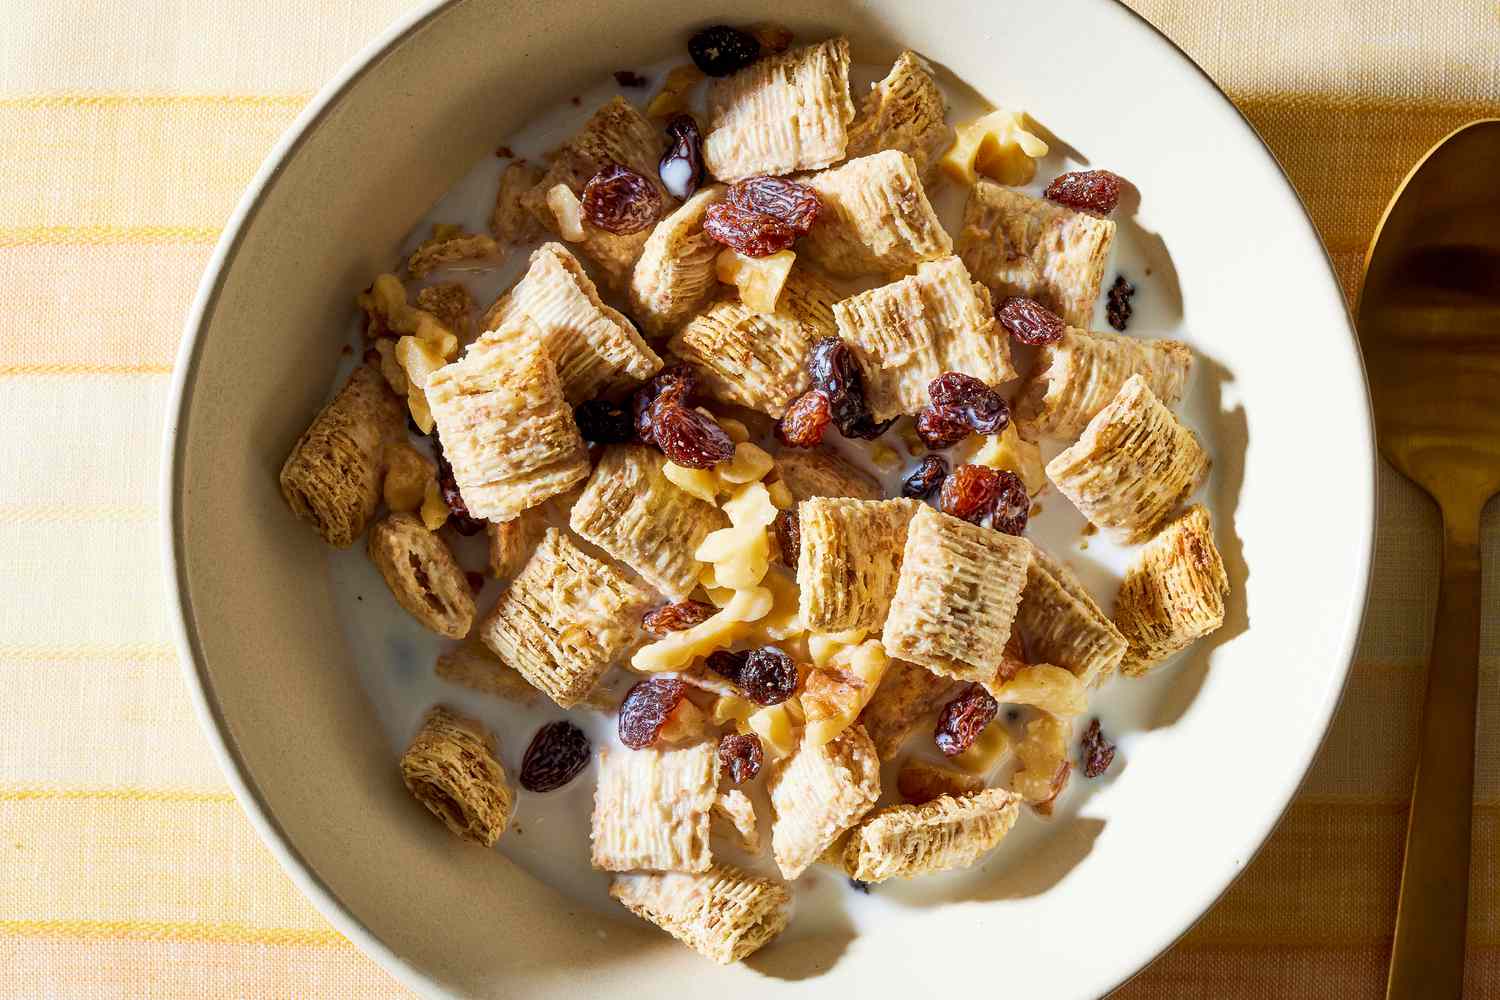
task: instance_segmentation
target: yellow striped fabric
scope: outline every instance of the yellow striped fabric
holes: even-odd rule
[[[156,550],[158,437],[181,320],[222,223],[271,144],[321,82],[407,5],[399,0],[225,4],[212,0],[79,6],[30,1],[7,7],[0,45],[0,305],[11,331],[0,367],[0,416],[12,430],[0,443],[0,552],[14,582],[0,613],[0,869],[0,997],[392,997],[409,995],[328,926],[280,872],[235,805],[197,728],[170,642]],[[1438,559],[1436,511],[1417,491],[1386,470],[1375,597],[1348,695],[1305,789],[1264,851],[1197,929],[1117,994],[1123,998],[1381,997]],[[1468,119],[1500,112],[1500,7],[1475,0],[1258,0],[1228,5],[1189,0],[1132,0],[1228,90],[1283,162],[1325,238],[1347,292],[1353,293],[1366,240],[1395,183],[1431,142]],[[1500,995],[1500,623],[1485,633],[1469,980],[1471,997]],[[1489,592],[1500,582],[1500,513],[1491,509],[1485,529]]]

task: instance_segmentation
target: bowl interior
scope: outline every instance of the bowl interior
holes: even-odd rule
[[[338,926],[413,986],[482,997],[607,989],[617,996],[657,996],[680,975],[727,995],[865,985],[893,992],[928,987],[936,964],[920,957],[1002,942],[1006,981],[1057,995],[1100,995],[1175,939],[1216,897],[1270,831],[1314,754],[1342,686],[1363,605],[1373,519],[1373,454],[1362,370],[1332,269],[1298,201],[1253,132],[1199,71],[1141,19],[1109,0],[951,1],[938,9],[901,0],[828,2],[811,19],[799,4],[737,1],[709,10],[682,0],[657,0],[647,18],[634,0],[574,4],[463,0],[414,19],[315,104],[232,226],[188,328],[169,433],[168,538],[191,676],[246,807],[286,866]],[[998,104],[1027,109],[1076,154],[1129,177],[1143,194],[1138,221],[1161,239],[1161,265],[1175,275],[1176,309],[1200,359],[1200,390],[1211,393],[1217,462],[1211,488],[1235,595],[1225,630],[1186,661],[1119,778],[1015,871],[975,895],[940,906],[888,910],[872,932],[827,926],[726,970],[710,965],[641,922],[599,916],[539,883],[497,853],[460,847],[409,801],[333,618],[324,552],[313,534],[289,517],[276,486],[280,463],[326,395],[356,292],[390,264],[400,239],[453,182],[531,114],[609,73],[679,51],[689,29],[711,21],[781,20],[806,39],[844,32],[863,62],[915,48]],[[1116,914],[1108,934],[1080,948],[1080,934],[1102,905]],[[950,985],[995,974],[961,964],[942,973]]]

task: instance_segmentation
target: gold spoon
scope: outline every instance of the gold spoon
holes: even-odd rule
[[[1397,469],[1428,492],[1441,508],[1443,527],[1442,570],[1387,992],[1387,1000],[1459,999],[1463,984],[1469,877],[1480,618],[1480,515],[1485,502],[1500,489],[1500,174],[1500,119],[1467,124],[1436,144],[1401,183],[1377,229],[1367,256],[1357,323],[1372,393],[1380,451]]]

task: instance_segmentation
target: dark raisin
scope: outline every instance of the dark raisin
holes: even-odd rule
[[[670,119],[665,127],[670,144],[660,159],[658,167],[660,180],[669,193],[678,199],[685,200],[693,195],[699,187],[703,175],[701,134],[694,118],[687,114],[679,114]]]
[[[1132,297],[1137,289],[1122,275],[1118,275],[1109,290],[1106,310],[1108,321],[1113,328],[1121,332],[1125,332],[1133,312]]]
[[[832,422],[846,438],[874,439],[884,433],[894,421],[875,422],[868,408],[864,390],[863,377],[858,361],[849,345],[836,337],[825,337],[814,343],[809,352],[806,363],[813,387],[828,397]]]
[[[693,62],[707,75],[713,77],[724,77],[746,67],[760,56],[760,43],[753,35],[727,25],[715,25],[696,32],[689,40],[688,49]]]
[[[1013,535],[1023,535],[1027,525],[1031,503],[1030,497],[1023,481],[1014,473],[1008,470],[999,470],[997,490],[991,509],[991,524],[996,530]]]
[[[636,435],[644,443],[655,444],[652,425],[654,404],[660,399],[690,406],[699,376],[695,368],[686,364],[676,364],[665,368],[637,390],[632,398],[632,411]]]
[[[998,703],[980,684],[972,684],[942,708],[935,730],[935,740],[939,749],[945,756],[953,757],[967,750],[994,719],[998,711]]]
[[[929,395],[934,406],[955,408],[961,411],[965,420],[972,431],[983,435],[999,433],[1008,425],[1010,418],[1009,406],[996,391],[979,379],[960,372],[945,372],[929,384]]]
[[[791,447],[802,448],[813,448],[821,443],[824,433],[832,418],[828,397],[822,391],[814,389],[807,392],[793,401],[775,427],[775,433],[778,440]]]
[[[848,878],[848,883],[853,890],[869,895],[872,883],[852,878]]]
[[[795,691],[799,678],[795,663],[789,655],[776,646],[764,646],[749,652],[741,669],[736,683],[744,690],[752,701],[765,706],[777,705],[789,699]]]
[[[709,654],[705,661],[705,665],[713,672],[737,684],[749,655],[748,651],[717,650]]]
[[[633,749],[643,749],[652,745],[658,737],[669,716],[685,698],[686,686],[683,681],[667,678],[653,678],[639,682],[628,691],[620,707],[618,721],[618,732],[622,743]]]
[[[902,483],[902,496],[913,499],[925,499],[931,496],[941,485],[948,473],[949,466],[946,459],[938,455],[927,455],[922,458],[917,467]]]
[[[1096,778],[1105,772],[1112,764],[1116,751],[1116,745],[1102,734],[1099,718],[1094,718],[1088,726],[1082,739],[1081,749],[1084,760],[1083,772],[1086,778]]]
[[[659,189],[647,178],[631,169],[616,163],[610,163],[593,175],[585,185],[581,200],[584,215],[592,225],[617,235],[628,235],[640,232],[652,226],[660,215],[662,200]]]
[[[773,524],[781,561],[788,569],[795,573],[797,569],[800,551],[800,523],[797,511],[793,509],[779,512]]]
[[[917,435],[929,449],[938,450],[948,448],[969,436],[972,431],[961,410],[951,407],[928,406],[917,415],[914,425]]]
[[[485,577],[482,573],[475,571],[465,571],[465,578],[472,592],[477,595],[483,588],[485,584]]]
[[[680,404],[658,400],[652,407],[652,436],[657,445],[672,463],[688,468],[706,469],[734,457],[735,445],[727,434],[712,418]]]
[[[439,436],[435,432],[432,437],[437,469],[437,476],[441,494],[450,511],[450,522],[455,531],[464,536],[471,536],[483,530],[484,522],[471,516],[463,499],[452,468],[445,456]]]
[[[990,514],[1001,488],[1000,471],[981,465],[966,464],[960,466],[944,480],[940,493],[939,506],[942,512],[977,524]]]
[[[754,778],[760,770],[763,762],[763,748],[759,737],[753,733],[746,734],[727,734],[721,737],[718,747],[718,754],[721,773],[733,784],[739,784]]]
[[[1016,341],[1032,346],[1041,346],[1057,342],[1066,331],[1066,324],[1061,318],[1034,299],[1017,296],[1006,299],[997,311],[997,319]]]
[[[806,235],[817,220],[821,207],[816,192],[808,186],[785,178],[762,175],[748,178],[732,184],[726,192],[729,204],[746,211],[770,216],[790,226],[798,235]]]
[[[797,231],[785,223],[769,215],[746,211],[726,202],[718,202],[707,208],[702,229],[712,240],[727,246],[748,257],[765,257],[789,248],[795,241],[798,235]]]
[[[586,767],[591,755],[591,743],[580,728],[567,721],[555,721],[540,727],[524,753],[519,781],[524,789],[539,793],[552,791],[569,783]]]
[[[717,610],[712,606],[701,601],[686,600],[664,605],[645,614],[642,624],[646,631],[654,636],[661,637],[671,632],[685,630],[701,623],[714,615]]]
[[[892,418],[885,421],[876,422],[867,410],[843,425],[839,425],[840,433],[847,438],[856,439],[875,440],[887,432],[896,423],[896,418]]]
[[[495,149],[495,155],[497,158],[510,159],[515,159],[515,154],[511,147],[507,145],[501,145]]]
[[[1045,198],[1074,209],[1106,216],[1115,209],[1119,201],[1123,185],[1123,178],[1107,169],[1064,173],[1050,183],[1044,193]]]
[[[635,438],[635,426],[632,414],[620,403],[599,399],[583,401],[574,411],[575,422],[582,437],[587,441],[603,444],[612,444],[629,442]]]
[[[637,88],[646,86],[648,82],[648,78],[629,70],[614,71],[613,75],[617,83],[623,87]]]

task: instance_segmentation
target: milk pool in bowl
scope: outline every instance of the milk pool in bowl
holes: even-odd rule
[[[1026,808],[1006,840],[972,868],[857,890],[835,869],[817,864],[792,885],[795,910],[786,939],[833,930],[858,932],[889,907],[923,906],[1037,891],[1036,869],[1046,868],[1044,882],[1066,874],[1034,860],[1063,839],[1076,842],[1108,816],[1114,786],[1128,771],[1133,750],[1148,740],[1164,705],[1176,697],[1184,666],[1177,663],[1142,679],[1113,678],[1092,693],[1089,713],[1075,723],[1074,743],[1090,717],[1099,717],[1106,734],[1120,746],[1114,765],[1104,777],[1085,780],[1078,768],[1047,819]],[[361,545],[329,554],[334,603],[362,683],[391,747],[391,770],[370,780],[399,781],[396,761],[430,707],[442,703],[482,720],[497,735],[500,759],[513,781],[532,736],[545,723],[565,718],[582,728],[594,746],[619,747],[614,717],[581,707],[565,712],[543,696],[524,706],[442,681],[433,673],[436,658],[456,644],[425,630],[398,606]],[[598,763],[592,763],[565,788],[540,795],[519,788],[515,818],[495,849],[583,905],[634,920],[606,894],[611,875],[590,867],[590,817]],[[1183,327],[1174,270],[1149,226],[1150,190],[1133,216],[1122,204],[1104,288],[1122,273],[1137,287],[1130,335],[1193,340]],[[1050,486],[1038,497],[1026,535],[1073,568],[1107,611],[1132,550],[1086,533],[1084,518]],[[577,132],[596,108],[619,93],[642,106],[679,58],[636,70],[650,81],[645,88],[623,88],[612,79],[537,113],[526,127],[495,144],[533,163]],[[440,223],[457,224],[472,232],[486,232],[500,175],[510,159],[493,155],[476,164],[412,229],[390,260],[391,271]],[[456,281],[466,286],[481,312],[524,273],[532,246],[514,248],[498,266],[444,268],[407,287]],[[1219,454],[1212,417],[1219,404],[1201,374],[1197,365],[1180,408],[1182,421],[1199,435],[1211,456]],[[831,428],[825,441],[881,480],[887,496],[899,496],[900,483],[914,465],[893,431],[885,438],[904,460],[902,468],[881,473],[869,459],[871,443],[846,440]],[[967,121],[1006,103],[1004,94],[977,96],[960,82],[940,72],[953,123]],[[966,190],[948,180],[929,189],[930,200],[951,234],[957,234]],[[1054,142],[1027,191],[1038,196],[1048,179],[1084,165],[1063,155],[1065,144]],[[487,566],[485,535],[464,538],[444,532],[462,566],[475,571]],[[769,854],[752,858],[716,836],[715,857],[774,876]],[[857,104],[889,67],[856,63],[851,70],[851,94]],[[920,728],[907,746],[907,754],[942,759]],[[351,306],[350,344],[355,359],[364,351],[363,320]],[[764,841],[771,813],[759,780],[752,792]],[[475,601],[481,617],[494,604],[501,586],[490,580]],[[1090,149],[1088,166],[1108,167],[1108,149]],[[614,686],[626,687],[634,678],[621,668],[611,672]],[[1021,109],[1046,128],[1046,107]],[[834,284],[848,295],[879,282]],[[600,284],[601,296],[628,313],[625,303]],[[1106,328],[1101,294],[1092,328]],[[1044,461],[1067,443],[1043,442]],[[886,765],[883,786],[894,788],[895,768]],[[1030,354],[1017,349],[1018,367],[1026,371]],[[434,819],[432,837],[451,836]],[[1022,719],[996,719],[1018,731]],[[1213,510],[1212,489],[1200,499]],[[340,386],[354,361],[337,373]],[[454,841],[453,850],[476,849]]]

